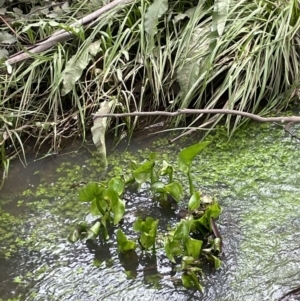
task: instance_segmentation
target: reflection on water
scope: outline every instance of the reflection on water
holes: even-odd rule
[[[38,161],[25,169],[15,161],[0,199],[2,208],[1,235],[8,235],[0,240],[0,300],[12,299],[29,301],[50,300],[92,300],[238,300],[279,300],[290,291],[300,286],[300,193],[300,157],[297,153],[299,146],[274,128],[255,125],[229,142],[222,135],[218,135],[209,150],[195,163],[193,172],[196,183],[204,192],[217,195],[224,211],[218,223],[224,242],[224,255],[222,268],[216,272],[208,268],[204,280],[205,290],[203,294],[185,289],[177,281],[175,269],[158,249],[156,256],[138,251],[123,255],[118,253],[115,241],[68,244],[66,239],[76,220],[83,217],[88,208],[77,200],[78,188],[69,188],[75,183],[103,177],[105,171],[97,169],[97,156],[87,148],[82,147],[79,151]],[[144,191],[138,193],[126,193],[127,211],[123,227],[130,238],[132,234],[130,228],[136,215],[149,215],[160,219],[159,227],[161,231],[176,221],[177,217],[153,205]],[[179,147],[166,144],[156,145],[152,149],[169,153],[169,160],[175,160]],[[134,151],[153,145],[151,141],[141,141],[131,144]],[[125,155],[124,149],[114,151],[119,161]],[[23,196],[17,193],[32,188],[33,193],[26,192]]]

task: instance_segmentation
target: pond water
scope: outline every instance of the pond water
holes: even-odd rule
[[[194,185],[205,193],[216,196],[224,211],[217,222],[224,241],[224,253],[222,267],[216,271],[207,268],[203,283],[205,289],[203,293],[183,288],[177,281],[171,266],[166,258],[158,251],[156,256],[139,252],[124,257],[117,252],[117,246],[113,239],[105,243],[98,241],[91,243],[79,242],[75,244],[68,243],[67,238],[77,221],[83,219],[88,208],[77,200],[80,183],[104,178],[126,168],[130,159],[142,160],[151,151],[156,151],[165,159],[176,162],[177,155],[182,146],[197,143],[197,137],[186,139],[179,144],[172,145],[165,139],[156,141],[155,137],[133,140],[128,151],[123,148],[113,150],[109,158],[109,172],[101,168],[101,160],[92,146],[81,147],[78,151],[70,148],[67,153],[30,163],[25,169],[17,162],[13,163],[9,178],[1,192],[0,203],[0,300],[61,300],[83,301],[110,300],[253,300],[300,300],[297,290],[300,286],[300,143],[284,134],[282,128],[271,125],[253,123],[241,130],[229,141],[224,130],[219,128],[213,138],[213,142],[193,163]],[[160,232],[176,220],[176,216],[153,205],[146,192],[126,192],[127,208],[123,229],[131,237],[130,226],[137,215],[149,215],[160,219],[159,227]]]

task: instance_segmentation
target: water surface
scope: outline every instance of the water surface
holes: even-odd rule
[[[300,193],[300,169],[299,142],[287,137],[281,129],[275,126],[252,124],[228,141],[223,129],[218,130],[210,147],[194,162],[193,173],[196,185],[205,193],[217,196],[224,212],[217,222],[224,241],[224,255],[222,268],[217,271],[206,269],[206,277],[202,280],[205,287],[204,293],[183,288],[176,280],[172,266],[159,250],[155,256],[138,252],[124,257],[117,252],[116,244],[112,238],[108,243],[102,242],[69,244],[66,239],[77,220],[84,218],[88,207],[77,200],[81,182],[103,179],[108,175],[101,167],[101,160],[92,147],[82,147],[77,151],[31,163],[26,169],[15,161],[0,198],[1,209],[0,232],[0,300],[94,300],[250,300],[280,300],[293,289],[300,287]],[[145,152],[156,151],[170,161],[175,161],[182,144],[170,145],[167,140],[157,141],[154,137],[131,142],[130,153],[122,148],[113,151],[109,158],[111,172],[126,169],[128,160],[132,158],[139,160],[146,156]],[[130,227],[137,215],[149,215],[160,219],[160,232],[176,221],[176,216],[153,205],[146,191],[126,193],[127,211],[123,227],[129,236],[133,236]],[[186,145],[197,142],[197,136],[180,143]],[[287,300],[297,300],[296,296],[289,296]],[[185,181],[181,174],[179,181]]]

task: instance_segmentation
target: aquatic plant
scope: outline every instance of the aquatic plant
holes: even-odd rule
[[[188,176],[190,196],[186,209],[180,209],[181,219],[171,230],[158,234],[157,229],[159,221],[150,216],[144,218],[138,217],[133,224],[133,230],[139,234],[137,241],[129,239],[122,229],[122,219],[126,213],[125,202],[122,198],[125,188],[136,184],[139,189],[143,184],[152,194],[152,200],[158,203],[161,207],[176,210],[179,202],[183,200],[183,186],[174,180],[173,176],[175,168],[165,161],[160,164],[155,153],[150,153],[149,159],[139,165],[136,161],[131,161],[131,173],[113,177],[105,182],[93,182],[86,185],[79,193],[79,201],[90,202],[90,213],[96,218],[89,227],[85,222],[79,223],[69,237],[70,242],[74,242],[80,239],[93,240],[101,236],[105,241],[110,238],[109,232],[117,227],[116,234],[111,234],[112,238],[116,237],[119,253],[133,252],[139,245],[142,251],[151,249],[155,254],[157,240],[163,240],[163,247],[166,255],[173,264],[177,263],[176,259],[181,260],[182,280],[183,285],[188,288],[193,287],[202,290],[199,277],[202,273],[201,266],[204,260],[213,264],[214,268],[219,268],[221,264],[219,257],[222,250],[222,241],[214,221],[222,213],[217,201],[213,198],[202,196],[200,191],[195,191],[191,176],[191,170],[193,159],[211,142],[200,142],[184,149],[178,155],[179,170],[184,172]]]

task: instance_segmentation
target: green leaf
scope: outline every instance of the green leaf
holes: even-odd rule
[[[214,246],[215,252],[216,250],[219,254],[221,252],[222,248],[222,241],[221,239],[217,237],[217,238],[214,239]]]
[[[207,254],[206,256],[209,261],[213,264],[215,269],[217,269],[221,267],[222,261],[218,258],[215,256],[211,254]]]
[[[192,221],[190,220],[184,219],[186,220],[181,220],[179,224],[177,224],[174,234],[174,238],[175,240],[186,239],[189,237],[190,230]]]
[[[183,149],[179,154],[178,158],[178,162],[179,168],[182,172],[187,173],[189,172],[193,159],[208,145],[212,142],[200,142],[202,143],[198,143],[191,146]]]
[[[108,240],[109,238],[109,236],[106,224],[107,224],[107,222],[110,218],[110,214],[108,211],[106,214],[102,216],[101,220],[102,228],[101,226],[102,233],[102,237],[105,239],[103,240]]]
[[[203,81],[207,72],[205,69],[205,58],[210,54],[209,51],[210,40],[209,37],[211,31],[209,26],[202,27],[198,26],[192,30],[191,34],[185,37],[184,47],[182,52],[180,56],[180,60],[179,67],[177,71],[177,80],[180,87],[180,96],[181,100],[180,107],[185,108],[189,106],[191,99],[195,97],[195,93],[199,93],[199,80]],[[199,2],[198,8],[192,8],[184,13],[190,17],[192,22],[197,22],[196,19],[201,18],[200,14],[198,18],[199,10],[201,5]]]
[[[102,211],[102,212],[99,210],[97,202],[98,201],[95,197],[91,203],[90,209],[90,213],[94,216],[98,216],[102,214],[103,210]]]
[[[203,291],[203,287],[200,285],[199,280],[197,276],[194,271],[190,270],[182,275],[182,281],[183,285],[187,288],[191,288],[195,287],[200,291],[202,292]]]
[[[123,178],[124,180],[125,186],[129,185],[135,182],[135,180],[133,176],[131,175],[129,175],[125,174],[124,176],[123,174]]]
[[[158,19],[162,16],[164,15],[168,8],[168,0],[154,0],[153,2],[148,8],[145,15],[144,28],[146,33],[153,37],[157,32]]]
[[[164,242],[164,246],[166,254],[166,255],[171,262],[176,263],[174,256],[178,256],[182,255],[182,248],[179,240],[173,240],[173,238],[169,237],[165,237]]]
[[[230,0],[215,0],[214,3],[214,9],[212,23],[212,32],[217,32],[219,36],[223,36],[222,35],[224,31],[228,15],[228,11],[230,2]]]
[[[183,193],[183,189],[180,183],[176,182],[172,182],[172,183],[165,185],[165,190],[169,192],[176,202],[179,202],[180,198],[181,197]]]
[[[109,199],[111,203],[111,209],[113,213],[114,217],[114,223],[115,225],[118,224],[123,217],[125,212],[125,202],[119,198],[119,197],[116,191],[111,188],[107,188],[104,193],[104,197],[105,199]]]
[[[121,177],[115,177],[111,179],[108,183],[108,188],[112,188],[115,192],[116,191],[119,196],[123,193],[125,185],[125,184]]]
[[[185,242],[185,245],[186,255],[191,256],[195,259],[198,259],[200,255],[201,250],[203,242],[200,240],[194,239],[190,237],[188,237]]]
[[[92,56],[96,56],[101,50],[101,40],[97,40],[93,42],[88,46],[89,52]]]
[[[137,232],[144,232],[149,233],[153,228],[155,223],[157,226],[158,220],[155,220],[151,217],[146,217],[146,219],[144,220],[139,217],[138,217],[134,223],[133,226],[133,230]]]
[[[98,236],[99,236],[100,231],[101,227],[101,223],[100,221],[96,221],[87,232],[87,239],[92,239],[92,240],[96,238]]]
[[[182,283],[184,287],[188,289],[193,288],[195,287],[192,277],[186,273],[185,273],[183,274],[182,275]]]
[[[130,163],[130,167],[133,171],[134,170],[138,168],[138,164],[135,160],[131,160]]]
[[[128,239],[121,229],[119,228],[117,232],[117,238],[118,248],[120,252],[125,252],[133,250],[135,250],[136,246],[135,242]]]
[[[156,181],[158,182],[154,182],[151,186],[151,188],[154,192],[163,193],[167,193],[167,192],[165,188],[165,184],[162,182],[160,181]]]
[[[201,218],[200,216],[200,218],[193,221],[194,225],[195,225],[197,230],[201,232],[201,228],[203,227],[207,230],[205,231],[210,231],[211,229],[210,220],[206,212],[205,212]]]
[[[148,157],[151,161],[155,161],[156,157],[157,157],[157,153],[153,152],[151,152]]]
[[[207,230],[212,231],[212,228],[210,220],[212,218],[218,218],[221,213],[221,209],[218,203],[217,202],[213,202],[213,204],[207,206],[205,211],[202,217],[193,221],[194,224],[198,230],[200,230],[199,225],[200,225],[204,226]]]
[[[191,265],[195,263],[195,258],[191,256],[183,256],[182,259],[182,268],[185,269],[186,267]]]
[[[89,202],[98,197],[101,196],[102,193],[104,189],[103,188],[98,185],[100,184],[93,182],[95,183],[90,183],[80,190],[79,195],[79,200],[85,202]]]
[[[155,165],[154,161],[148,161],[144,163],[132,172],[135,179],[135,181],[139,184],[145,183],[150,177],[153,170],[154,165]]]
[[[193,211],[199,208],[200,207],[201,199],[201,193],[198,191],[194,193],[191,197],[188,204],[188,210]]]
[[[155,245],[155,242],[157,230],[158,220],[155,220],[151,217],[147,217],[145,221],[143,220],[139,217],[135,222],[133,225],[133,230],[137,232],[142,232],[139,239],[139,243],[140,243],[143,249],[149,249],[150,247]]]
[[[208,206],[206,210],[207,213],[208,211],[209,217],[214,218],[214,219],[219,217],[222,212],[222,210],[218,203],[218,201],[217,203],[216,201],[211,204],[213,205]]]
[[[162,164],[162,168],[160,172],[160,173],[162,176],[167,175],[169,176],[169,182],[172,182],[173,178],[173,174],[174,170],[173,168],[167,161],[163,160]]]
[[[69,235],[68,240],[69,242],[73,243],[77,242],[80,238],[80,232],[79,234],[78,229],[74,229],[74,231]]]

